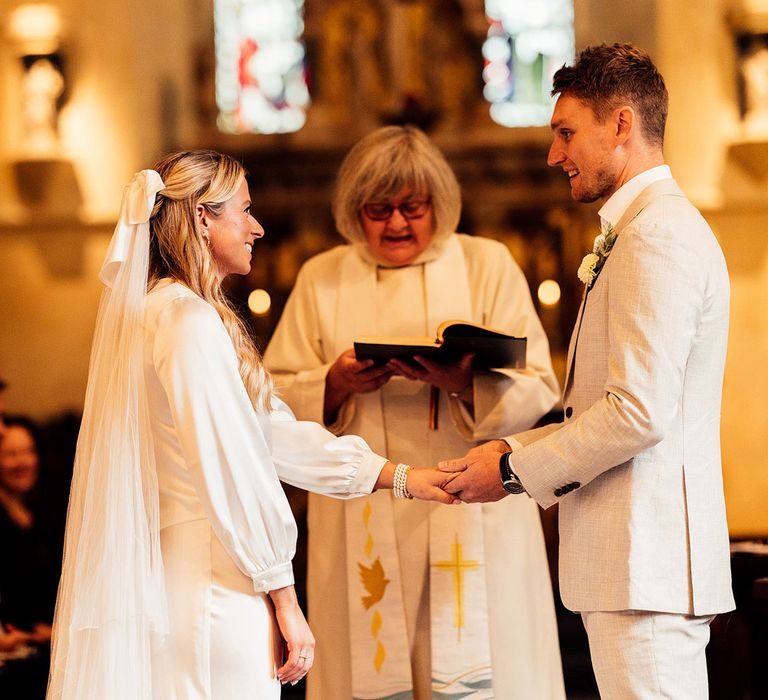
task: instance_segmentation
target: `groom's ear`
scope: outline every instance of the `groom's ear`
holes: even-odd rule
[[[633,108],[627,104],[614,110],[611,117],[613,126],[615,131],[614,136],[616,140],[616,145],[625,145],[630,138],[637,127],[636,114]]]

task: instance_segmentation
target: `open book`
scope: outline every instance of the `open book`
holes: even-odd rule
[[[475,352],[473,367],[477,369],[498,368],[525,368],[527,338],[517,337],[477,324],[464,321],[449,320],[440,324],[435,338],[379,337],[361,337],[355,340],[354,347],[357,360],[372,359],[378,364],[382,364],[393,358],[409,361],[415,354],[440,362],[457,362],[466,352]]]

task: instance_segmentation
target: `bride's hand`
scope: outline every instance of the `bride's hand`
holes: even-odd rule
[[[460,500],[451,494],[445,492],[444,487],[459,473],[446,473],[434,468],[413,468],[408,471],[406,482],[406,487],[409,493],[415,498],[435,501],[447,504],[459,504]]]
[[[288,586],[268,592],[274,605],[278,627],[286,645],[288,656],[284,663],[277,671],[278,679],[283,683],[289,683],[293,685],[306,675],[313,663],[314,657],[315,640],[297,600],[294,586]]]

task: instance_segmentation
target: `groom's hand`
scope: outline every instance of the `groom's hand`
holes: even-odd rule
[[[504,440],[495,440],[483,445],[473,448],[463,457],[459,459],[443,461],[439,463],[440,470],[453,473],[457,476],[445,486],[445,490],[467,503],[498,501],[508,495],[502,485],[499,467],[499,458],[501,453],[509,451],[509,446]]]
[[[465,470],[468,464],[467,460],[478,455],[486,453],[494,454],[498,456],[502,453],[511,451],[508,443],[501,439],[496,439],[471,448],[464,457],[452,460],[446,460],[439,462],[438,467],[441,471],[450,472],[460,472]]]
[[[497,455],[510,451],[510,446],[505,440],[499,439],[495,439],[472,448],[468,451],[464,458],[484,453],[492,453]],[[454,470],[441,468],[445,471],[452,471]]]

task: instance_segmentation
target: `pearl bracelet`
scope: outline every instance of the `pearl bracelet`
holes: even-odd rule
[[[401,463],[396,466],[393,479],[393,496],[398,499],[412,499],[413,497],[407,489],[407,476],[408,472],[412,467]]]

